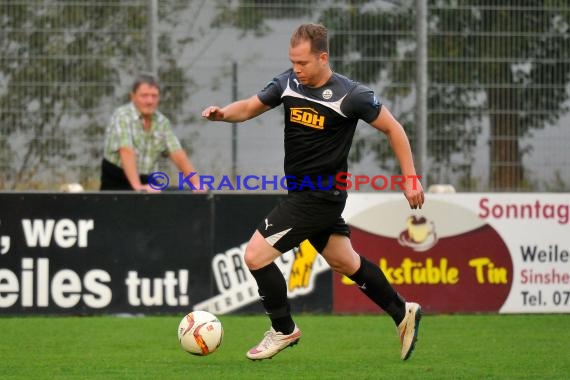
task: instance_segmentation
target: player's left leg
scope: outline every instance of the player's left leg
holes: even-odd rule
[[[338,234],[332,234],[329,239],[322,254],[323,256],[335,271],[348,277],[357,284],[361,291],[390,315],[397,325],[403,320],[405,313],[405,302],[402,298],[394,289],[388,281],[381,269],[364,257],[355,252],[348,237]]]
[[[348,277],[355,282],[362,292],[391,316],[398,328],[402,345],[401,357],[404,361],[409,358],[417,340],[417,333],[421,316],[421,309],[418,304],[405,302],[403,298],[398,294],[388,281],[381,269],[362,256],[355,252],[348,236],[336,233],[330,236],[322,254],[333,270]]]

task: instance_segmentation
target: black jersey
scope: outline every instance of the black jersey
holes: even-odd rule
[[[326,84],[318,88],[306,87],[299,82],[292,68],[271,80],[257,95],[261,102],[271,107],[284,103],[285,145],[284,171],[288,181],[288,187],[292,190],[312,190],[321,191],[335,188],[337,175],[348,170],[347,160],[358,119],[371,123],[379,116],[381,104],[371,89],[342,75],[334,73]],[[339,190],[333,190],[338,196]]]

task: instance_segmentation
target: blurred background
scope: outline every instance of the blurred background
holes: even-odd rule
[[[0,0],[0,190],[58,190],[63,183],[78,182],[87,190],[98,190],[104,131],[113,109],[127,102],[132,80],[139,71],[157,72],[163,86],[160,110],[172,120],[174,129],[201,175],[282,175],[283,152],[282,110],[274,110],[240,125],[203,122],[199,112],[210,104],[225,105],[234,99],[252,96],[276,75],[289,68],[288,47],[291,31],[302,22],[320,22],[329,28],[332,69],[372,87],[407,130],[424,184],[450,183],[458,191],[570,192],[570,116],[569,112],[570,50],[570,3],[565,0],[489,0],[295,1],[245,0],[222,1],[190,0],[91,0]],[[350,171],[356,174],[378,175],[399,172],[385,137],[364,123],[358,127],[350,157]],[[175,170],[165,159],[162,170]]]

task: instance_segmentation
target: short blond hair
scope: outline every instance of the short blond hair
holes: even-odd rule
[[[320,24],[309,23],[311,24],[303,24],[298,27],[293,33],[291,37],[290,44],[292,48],[298,44],[303,41],[309,41],[311,45],[311,52],[316,54],[329,52],[328,39],[328,31],[326,27]]]

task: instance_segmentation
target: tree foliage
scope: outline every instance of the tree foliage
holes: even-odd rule
[[[490,188],[500,190],[512,190],[525,185],[526,180],[522,160],[523,156],[531,150],[533,146],[523,147],[520,139],[532,135],[532,131],[554,124],[568,110],[565,103],[568,98],[567,85],[570,78],[570,12],[563,1],[538,0],[519,1],[511,0],[498,3],[487,0],[462,1],[458,7],[451,1],[436,1],[430,9],[431,37],[429,43],[429,77],[431,82],[438,85],[430,87],[429,109],[456,109],[455,117],[450,117],[443,113],[430,114],[430,133],[445,135],[451,126],[469,134],[468,125],[479,126],[478,121],[482,114],[488,118],[490,127]],[[471,131],[479,132],[479,127]]]
[[[471,181],[471,166],[476,158],[474,150],[485,124],[489,125],[490,188],[497,190],[519,189],[527,183],[522,158],[533,146],[522,146],[521,139],[532,135],[533,131],[552,125],[567,111],[567,86],[570,79],[570,12],[564,0],[509,0],[498,2],[491,0],[430,0],[429,4],[428,81],[428,153],[432,169],[432,179],[439,180],[446,176],[459,175],[459,181]],[[380,7],[376,1],[331,1],[314,12],[313,17],[328,27],[330,32],[331,61],[336,70],[365,83],[382,83],[385,87],[382,93],[385,100],[396,103],[412,103],[415,75],[415,2],[403,0],[386,2]],[[384,139],[365,137],[355,141],[351,157],[357,160],[372,152],[381,165],[393,169],[396,164]],[[250,24],[244,25],[245,17],[235,10],[230,18],[225,11],[220,19],[231,20],[230,24],[245,31],[259,30],[265,19],[277,15],[258,5],[270,2],[249,0],[240,2],[243,12],[254,7],[257,17],[247,19]],[[397,113],[410,136],[414,136],[413,106]],[[297,1],[280,2],[296,9]]]
[[[428,155],[433,179],[440,180],[453,176],[464,182],[471,181],[471,164],[478,158],[474,150],[488,126],[490,188],[500,190],[519,189],[529,182],[523,164],[523,157],[532,150],[532,143],[526,146],[522,143],[536,131],[554,124],[568,111],[568,82],[570,78],[570,12],[566,0],[429,0],[428,77]],[[0,126],[3,132],[0,136],[0,188],[14,188],[23,183],[30,189],[38,176],[65,177],[70,162],[85,168],[79,180],[98,178],[98,166],[91,163],[101,157],[102,131],[113,108],[125,100],[124,80],[147,68],[148,30],[148,0],[80,2],[68,0],[9,1],[0,2]],[[396,105],[396,113],[414,143],[415,44],[415,0],[354,0],[302,1],[243,0],[235,2],[218,1],[211,27],[230,28],[260,36],[271,32],[269,19],[313,21],[324,23],[330,30],[331,62],[334,70],[371,85],[380,92],[385,103]],[[190,8],[197,19],[206,1],[160,0],[161,22],[166,23],[159,40],[160,78],[168,84],[162,93],[162,106],[174,120],[188,95],[192,73],[177,59],[182,46],[202,36],[196,34],[177,40],[171,31],[183,23],[192,24],[193,20],[181,19]],[[372,153],[380,165],[393,170],[397,164],[383,136],[357,136],[351,157],[357,160]]]
[[[101,157],[102,144],[101,135],[113,108],[126,100],[125,88],[121,86],[121,79],[147,69],[148,10],[146,1],[132,2],[82,2],[49,0],[24,2],[3,2],[0,6],[0,25],[2,36],[0,40],[0,55],[3,63],[0,67],[1,86],[0,91],[0,122],[3,132],[0,141],[0,165],[4,174],[0,188],[33,188],[47,182],[55,182],[66,177],[67,162],[88,163]],[[168,58],[172,55],[168,44],[163,44],[162,54],[164,63],[159,72],[161,78],[184,82],[185,78],[174,60]],[[183,87],[178,87],[175,94],[165,94],[164,105],[175,110],[181,103]],[[79,175],[81,179],[90,180],[98,177],[98,165],[84,165],[89,169]]]
[[[460,172],[465,180],[470,176],[476,142],[482,131],[483,118],[488,118],[490,133],[490,188],[500,190],[523,188],[527,181],[522,163],[523,155],[531,151],[532,146],[521,146],[521,138],[530,136],[533,131],[553,124],[568,110],[565,103],[568,99],[567,86],[570,79],[570,13],[561,1],[535,0],[522,2],[513,0],[499,3],[485,0],[461,1],[442,0],[430,2],[429,11],[428,74],[428,120],[429,156],[434,168],[443,169],[430,174],[435,177],[442,171]],[[354,9],[325,12],[323,20],[334,29],[351,30],[351,36],[333,34],[331,46],[333,55],[358,57],[352,62],[341,66],[362,81],[375,82],[384,72],[392,86],[385,95],[391,98],[409,95],[413,87],[400,86],[396,84],[409,82],[415,75],[414,50],[408,50],[398,59],[399,47],[414,43],[414,36],[396,32],[400,30],[413,30],[414,17],[405,6],[388,11],[362,12]],[[385,144],[376,139],[366,139],[355,142],[355,152],[359,158],[367,151],[375,152],[380,163],[386,163],[389,152]],[[369,35],[370,30],[353,30],[352,25],[381,25],[396,33],[379,39]],[[398,64],[391,67],[383,64],[382,57],[394,57]],[[409,133],[413,128],[409,114],[403,114],[403,121]],[[380,57],[380,64],[372,58],[375,54]],[[374,17],[378,22],[370,22]]]

